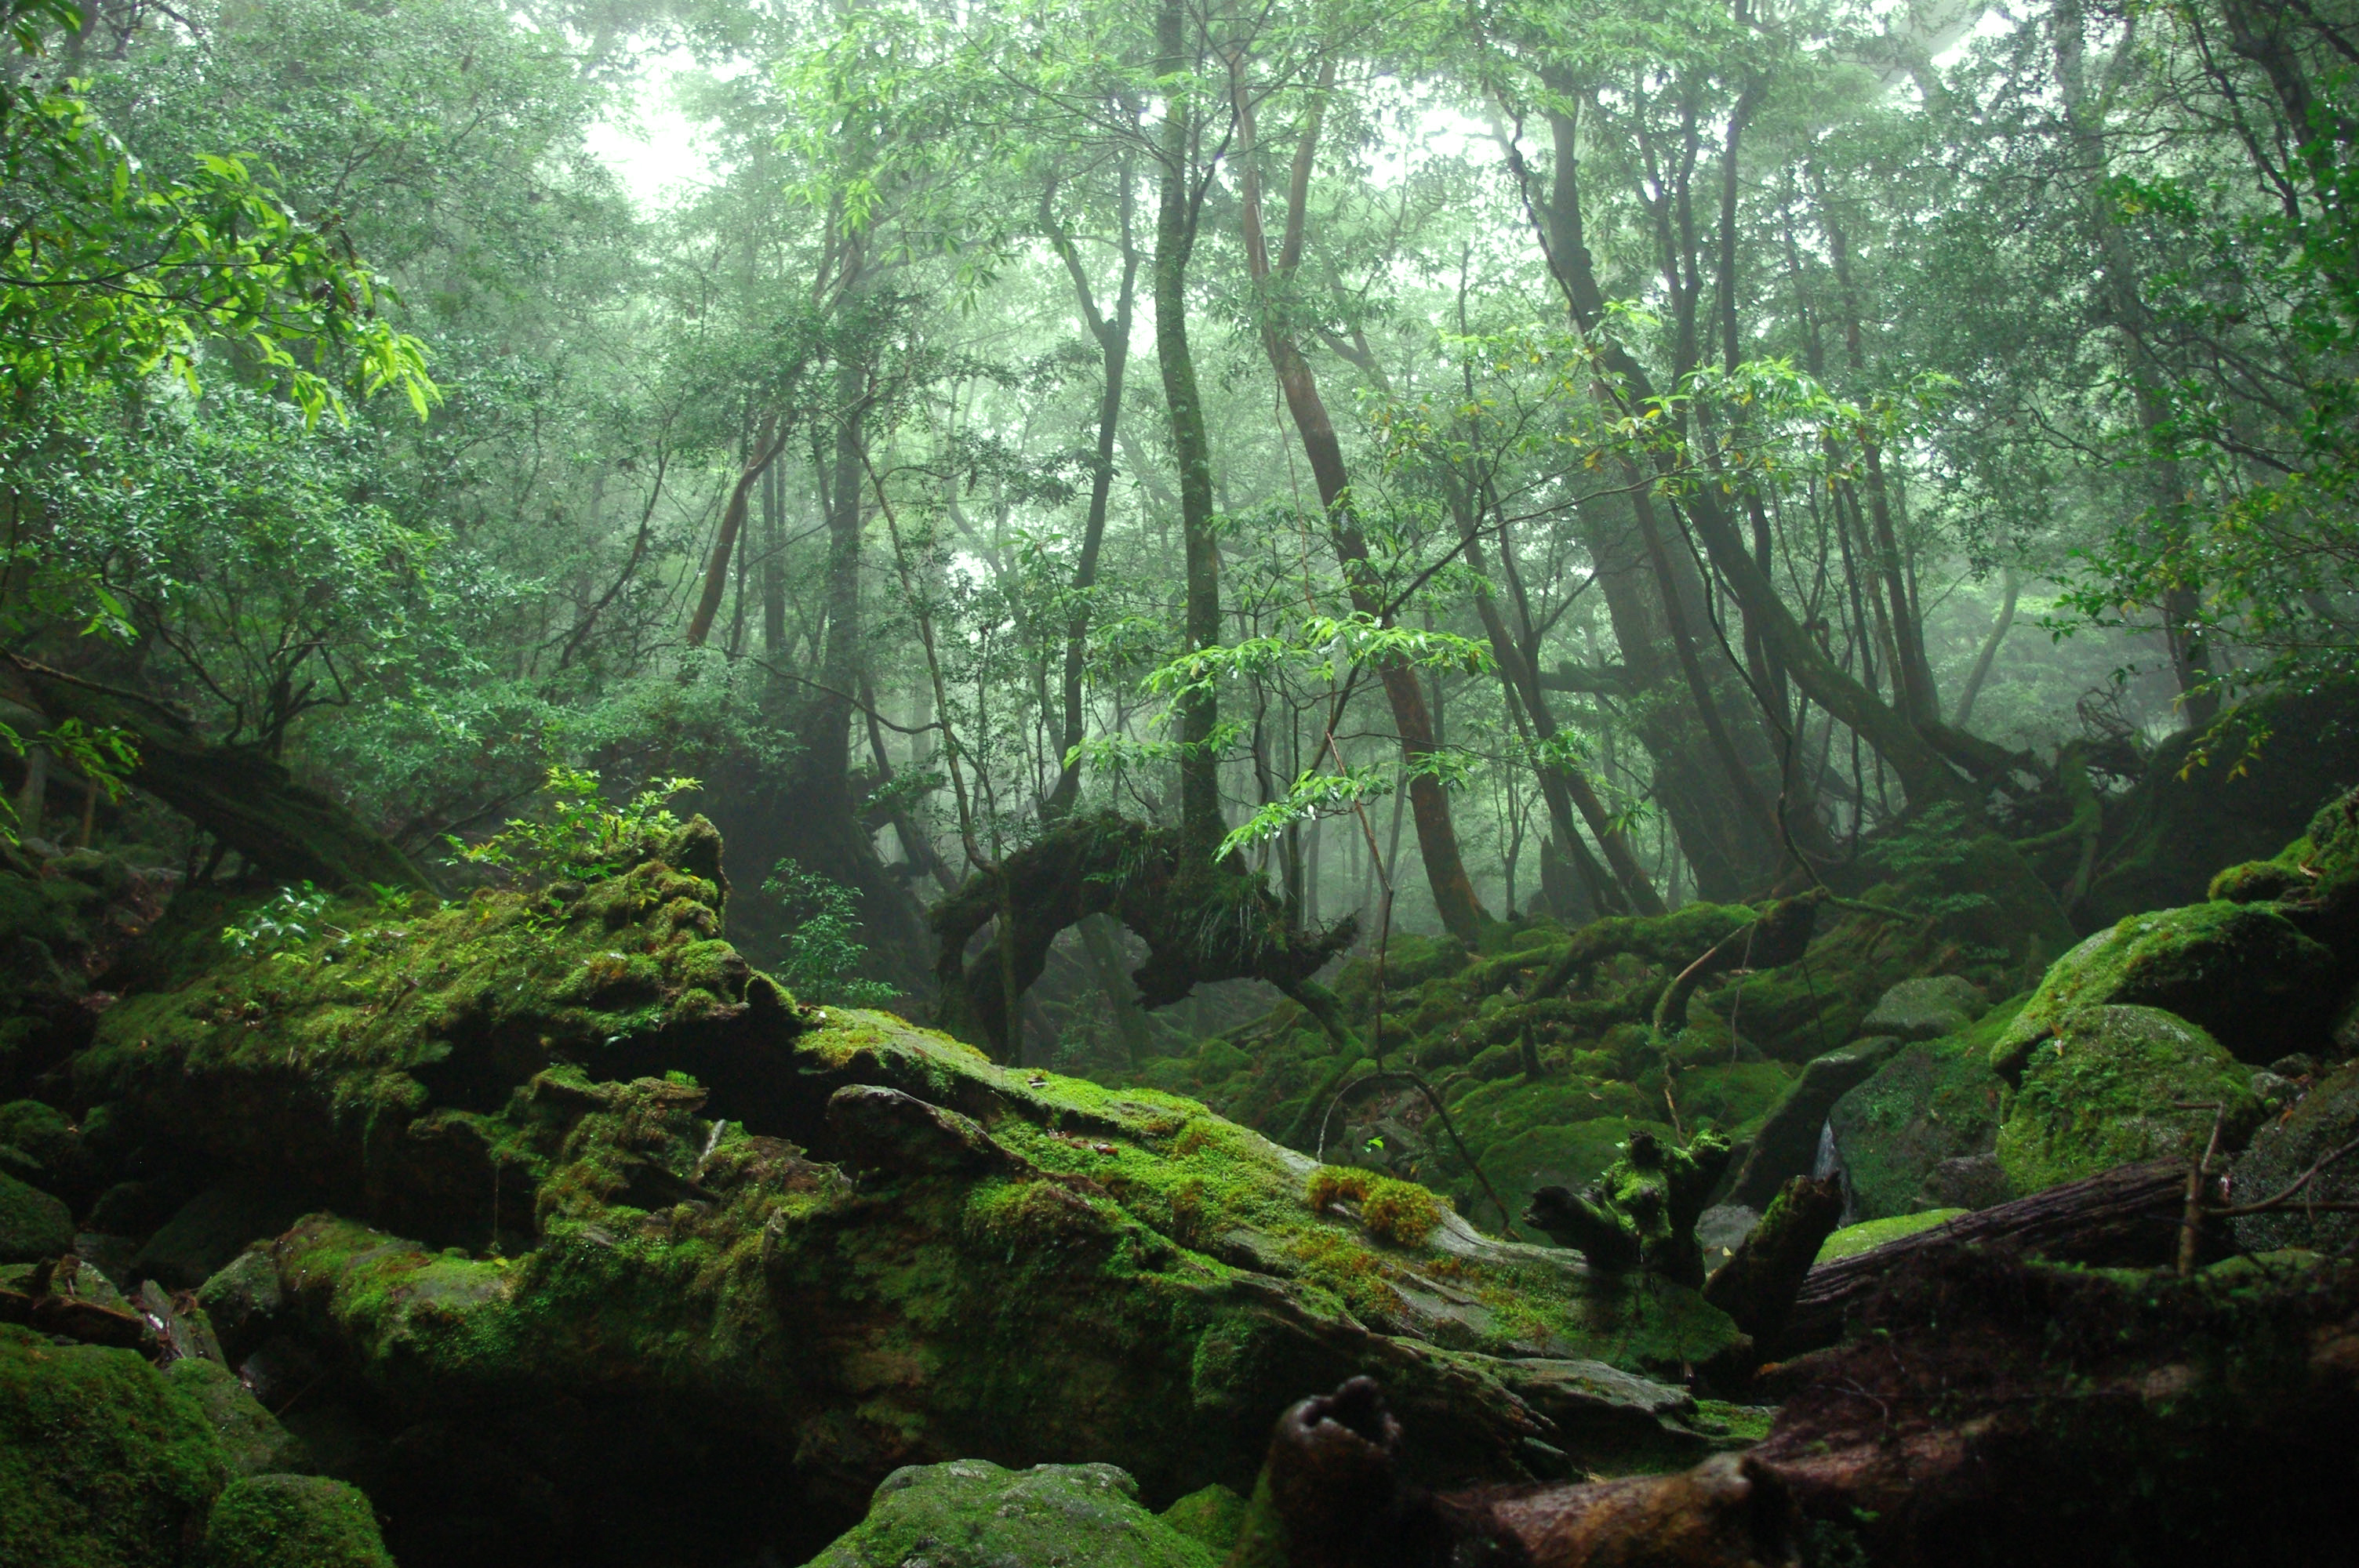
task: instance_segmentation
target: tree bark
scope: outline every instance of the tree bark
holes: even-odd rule
[[[1286,232],[1274,267],[1263,228],[1252,114],[1243,79],[1243,61],[1232,60],[1235,109],[1241,131],[1240,211],[1249,272],[1263,295],[1258,313],[1260,335],[1313,475],[1354,610],[1389,623],[1390,613],[1353,505],[1349,478],[1341,446],[1311,368],[1292,334],[1273,315],[1268,286],[1291,279],[1299,262],[1310,177],[1319,133],[1320,110],[1314,107],[1297,148],[1289,186]],[[1460,941],[1473,946],[1488,918],[1476,897],[1458,844],[1447,792],[1436,778],[1418,769],[1440,750],[1430,710],[1414,669],[1388,661],[1377,672],[1391,708],[1409,777],[1409,802],[1429,883],[1444,927]],[[1332,81],[1331,63],[1321,85]]]

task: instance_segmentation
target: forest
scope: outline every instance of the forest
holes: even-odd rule
[[[0,0],[0,1563],[94,1568],[1847,1568],[2330,1562],[2347,1550],[2359,1434],[2359,6],[2310,0]]]

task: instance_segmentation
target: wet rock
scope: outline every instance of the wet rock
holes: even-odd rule
[[[1764,1208],[1790,1177],[1812,1174],[1823,1125],[1835,1102],[1875,1073],[1903,1044],[1896,1034],[1881,1034],[1812,1059],[1760,1127],[1724,1201],[1756,1210]],[[1951,1009],[1962,1020],[1956,1027],[1964,1028],[1962,1011]]]
[[[1865,1036],[1893,1035],[1905,1042],[1918,1042],[1959,1033],[1988,1011],[1989,1002],[1981,989],[1961,976],[1948,975],[1906,979],[1887,989],[1862,1022],[1859,1032]]]
[[[917,1560],[933,1568],[1212,1568],[1214,1561],[1200,1540],[1151,1513],[1137,1501],[1137,1485],[1128,1474],[1108,1464],[1042,1465],[1019,1472],[975,1459],[897,1470],[878,1486],[867,1519],[815,1557],[807,1568],[901,1568]]]
[[[2158,1159],[2192,1158],[2203,1152],[2219,1106],[2224,1108],[2223,1148],[2240,1148],[2261,1116],[2247,1071],[2202,1030],[2172,1014],[2152,1007],[2090,1007],[2064,1016],[2052,1037],[2032,1049],[1995,1152],[2013,1190],[2027,1195],[2122,1165]]]
[[[207,1521],[202,1556],[203,1568],[393,1568],[367,1498],[352,1486],[322,1476],[268,1475],[234,1480],[214,1502]]]
[[[180,1208],[146,1243],[132,1260],[133,1272],[158,1280],[172,1290],[194,1289],[203,1283],[252,1243],[278,1236],[308,1205],[294,1195],[264,1192],[245,1184],[228,1184],[207,1189]]]
[[[2330,948],[2310,938],[2276,905],[2215,902],[2132,916],[2084,940],[2055,963],[1991,1052],[1993,1069],[2013,1080],[2038,1044],[2054,1034],[2070,1014],[2094,1005],[2136,1005],[2168,1011],[2209,1032],[2238,1059],[2256,1065],[2324,1043],[2331,1024],[2339,967]]]
[[[2359,1062],[2343,1067],[2322,1079],[2288,1117],[2263,1127],[2233,1168],[2230,1201],[2240,1206],[2264,1201],[2285,1190],[2316,1162],[2359,1138]],[[2342,1252],[2359,1238],[2359,1214],[2305,1213],[2298,1207],[2279,1212],[2239,1217],[2232,1222],[2238,1245],[2254,1252],[2300,1247],[2330,1254]],[[2300,1191],[2322,1202],[2359,1202],[2359,1155],[2348,1155],[2320,1172]]]

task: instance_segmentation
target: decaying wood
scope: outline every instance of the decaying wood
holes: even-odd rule
[[[1983,1210],[1813,1270],[1804,1281],[1777,1348],[1783,1355],[1832,1344],[1842,1335],[1846,1313],[1866,1298],[1902,1260],[1963,1242],[2007,1242],[2026,1252],[2057,1260],[2105,1265],[2158,1265],[2169,1261],[2179,1232],[2187,1166],[2183,1162],[2161,1161],[2126,1166]]]
[[[1774,1341],[1788,1320],[1799,1292],[1820,1249],[1840,1222],[1844,1202],[1838,1181],[1795,1177],[1786,1184],[1757,1225],[1704,1285],[1704,1299],[1728,1314],[1758,1346]]]

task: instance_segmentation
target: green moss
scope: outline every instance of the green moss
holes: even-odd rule
[[[1986,1154],[1994,1146],[2005,1105],[2006,1085],[1987,1065],[1992,1046],[2011,1024],[2023,999],[2002,1002],[1961,1035],[1904,1046],[1866,1080],[1840,1098],[1828,1116],[1854,1212],[1870,1219],[1891,1217],[1934,1206],[1923,1189],[1942,1162]]]
[[[63,1201],[0,1172],[0,1262],[32,1261],[59,1256],[72,1249],[75,1234],[71,1212]]]
[[[1215,1562],[1224,1561],[1244,1529],[1249,1506],[1245,1498],[1223,1486],[1213,1484],[1180,1498],[1160,1515],[1166,1524],[1201,1545]]]
[[[1136,1485],[1126,1473],[1107,1465],[1043,1465],[1021,1472],[973,1459],[896,1471],[878,1487],[868,1518],[813,1559],[808,1568],[898,1568],[920,1561],[934,1568],[999,1568],[1005,1564],[1090,1564],[1096,1568],[1212,1568],[1216,1560],[1200,1539],[1148,1511],[1136,1501]]]
[[[1916,1213],[1867,1221],[1838,1229],[1823,1243],[1814,1261],[1821,1264],[1869,1250],[1944,1223],[1970,1211],[1958,1208],[1933,1208]]]
[[[0,1325],[0,1563],[71,1564],[77,1568],[163,1568],[179,1561],[183,1541],[192,1539],[207,1508],[228,1478],[229,1468],[200,1411],[136,1352],[82,1346],[59,1346],[27,1330]]]
[[[2331,951],[2304,934],[2274,905],[2213,902],[2133,916],[2082,942],[2056,962],[1993,1051],[1992,1065],[2006,1076],[2017,1074],[2036,1046],[2078,1010],[2108,1004],[2161,1008],[2213,1033],[2239,1059],[2265,1063],[2292,1051],[2313,1048],[2324,1039],[2334,998],[2335,962]]]
[[[2113,1006],[2084,1009],[2063,1017],[2053,1037],[2033,1050],[1995,1148],[2014,1190],[2028,1194],[2136,1161],[2191,1158],[2203,1149],[2214,1119],[2213,1106],[2224,1107],[2226,1147],[2240,1147],[2260,1118],[2246,1070],[2203,1031],[2158,1008]]]
[[[201,1559],[203,1568],[393,1568],[366,1496],[347,1484],[322,1476],[270,1475],[233,1481],[214,1503],[207,1525]]]

